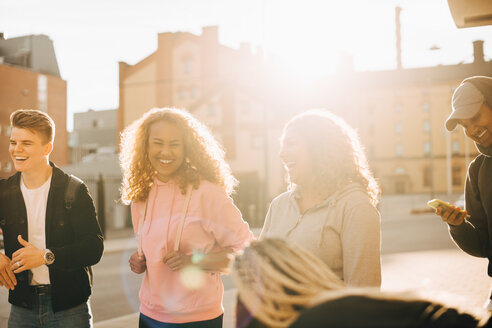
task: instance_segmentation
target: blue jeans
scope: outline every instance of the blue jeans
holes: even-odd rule
[[[28,309],[12,305],[8,323],[8,328],[37,328],[41,327],[46,328],[65,328],[69,327],[78,328],[92,328],[92,316],[90,308],[89,301],[69,309],[54,313],[52,309],[51,294],[44,294],[42,295],[32,295],[33,301],[33,309]]]
[[[214,319],[202,321],[193,322],[185,323],[166,323],[157,321],[144,315],[140,312],[139,323],[139,328],[222,328],[223,320],[223,314],[218,317]]]

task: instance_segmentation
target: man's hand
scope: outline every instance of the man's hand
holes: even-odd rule
[[[138,252],[134,252],[136,253],[132,254],[129,260],[130,267],[132,271],[133,272],[139,274],[145,272],[146,268],[146,260],[144,255],[139,255]]]
[[[464,211],[459,207],[455,206],[451,204],[446,208],[439,206],[437,209],[435,213],[441,217],[443,221],[449,224],[454,226],[458,226],[460,225],[465,221],[468,214],[465,209]]]
[[[191,260],[191,256],[182,254],[177,251],[171,251],[170,253],[166,254],[164,258],[163,257],[163,262],[168,265],[169,268],[173,271],[178,271],[187,266],[192,264]]]
[[[9,289],[13,290],[15,287],[17,283],[16,279],[14,274],[10,268],[10,263],[11,263],[10,259],[6,256],[4,254],[0,253],[0,286],[4,286],[8,289]]]
[[[44,250],[39,249],[34,246],[25,240],[19,234],[18,239],[19,243],[24,247],[19,249],[13,253],[10,268],[16,274],[24,271],[39,267],[45,264],[44,255]]]

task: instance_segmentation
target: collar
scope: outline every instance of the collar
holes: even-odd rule
[[[157,178],[157,176],[155,176],[154,179],[153,184],[158,187],[165,186],[173,186],[179,183],[174,179],[170,179],[169,181],[165,182],[162,181]]]
[[[64,187],[66,182],[64,178],[65,175],[63,171],[57,167],[54,163],[50,161],[49,163],[50,165],[53,169],[51,179],[51,187],[58,188]],[[17,172],[7,181],[9,181],[8,186],[11,189],[20,189],[20,186],[21,172]]]
[[[343,188],[336,191],[327,198],[318,204],[312,207],[313,209],[317,208],[326,207],[324,206],[332,207],[347,194],[355,190],[360,190],[365,192],[364,188],[358,183],[350,183]],[[300,188],[296,185],[289,195],[289,201],[297,206],[297,202],[296,199],[300,198]]]

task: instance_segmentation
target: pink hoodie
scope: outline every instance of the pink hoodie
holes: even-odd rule
[[[174,273],[163,261],[163,257],[173,250],[175,236],[184,205],[185,198],[176,182],[165,183],[155,178],[154,185],[149,194],[147,217],[142,228],[142,248],[146,258],[147,269],[142,282],[139,295],[141,304],[140,309],[141,313],[157,321],[171,323],[181,323],[214,319],[223,313],[222,301],[223,287],[219,273],[206,272],[184,269]],[[237,251],[243,248],[253,237],[248,225],[242,218],[241,214],[223,188],[203,180],[197,190],[193,189],[179,247],[179,251],[187,254],[198,253],[206,253],[228,247]],[[134,230],[137,234],[139,220],[143,217],[145,202],[135,202],[131,207]]]

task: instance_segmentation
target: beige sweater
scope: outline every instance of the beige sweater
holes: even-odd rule
[[[268,211],[263,229],[260,235],[260,239],[268,237],[285,238],[311,251],[325,262],[347,285],[356,287],[371,286],[379,287],[381,283],[381,262],[380,253],[381,247],[380,216],[378,210],[372,205],[366,191],[358,184],[351,184],[337,192],[320,204],[308,210],[301,216],[296,199],[299,195],[297,190],[283,193],[273,200]]]

